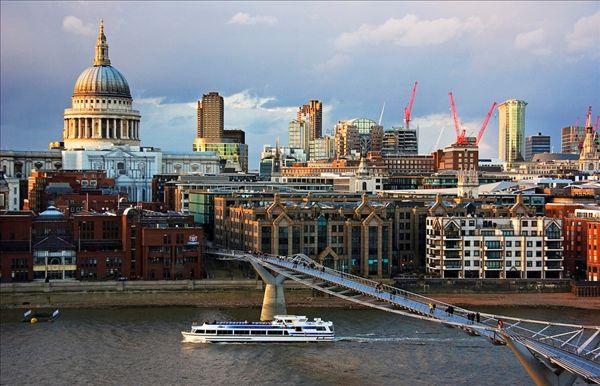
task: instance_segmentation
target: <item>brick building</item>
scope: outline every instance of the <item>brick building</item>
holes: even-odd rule
[[[202,228],[196,227],[193,222],[193,216],[170,212],[165,213],[136,208],[130,208],[116,212],[100,212],[82,211],[75,214],[65,214],[53,206],[36,216],[32,211],[0,212],[0,280],[4,282],[42,280],[113,280],[121,278],[150,280],[197,279],[202,278],[202,263],[204,236]]]
[[[51,171],[33,170],[28,180],[28,198],[25,202],[24,209],[38,213],[46,209],[51,203],[56,206],[56,200],[60,205],[60,209],[73,213],[84,208],[88,210],[103,211],[116,209],[119,197],[127,197],[127,194],[119,194],[115,187],[115,179],[106,177],[106,171],[92,170],[69,170]]]
[[[565,217],[564,236],[565,262],[568,262],[569,272],[572,277],[576,279],[585,279],[593,281],[600,281],[600,209],[575,209],[573,216]]]

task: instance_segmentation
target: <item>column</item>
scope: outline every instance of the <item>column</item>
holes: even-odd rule
[[[120,133],[117,127],[117,119],[115,118],[113,118],[113,123],[114,137],[117,138],[121,138]]]
[[[121,135],[122,138],[126,138],[126,134],[124,132],[124,128],[123,119],[119,119],[119,124]]]

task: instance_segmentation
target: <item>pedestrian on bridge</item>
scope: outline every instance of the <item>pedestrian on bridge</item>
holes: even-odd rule
[[[476,319],[477,323],[480,323],[480,314],[478,311],[476,314]]]

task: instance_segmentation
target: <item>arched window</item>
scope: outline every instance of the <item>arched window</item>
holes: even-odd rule
[[[366,191],[367,189],[367,182],[363,182],[362,185],[362,191]]]

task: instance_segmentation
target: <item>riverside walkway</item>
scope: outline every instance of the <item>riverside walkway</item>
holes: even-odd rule
[[[589,383],[600,383],[600,326],[587,326],[526,319],[485,313],[479,313],[439,301],[435,299],[399,289],[373,280],[353,275],[323,266],[304,255],[280,256],[219,249],[208,252],[221,258],[246,261],[264,268],[276,275],[295,281],[314,289],[364,306],[458,328],[474,336],[483,336],[495,344],[507,344],[515,354],[528,373],[537,384],[571,385],[578,377]]]

